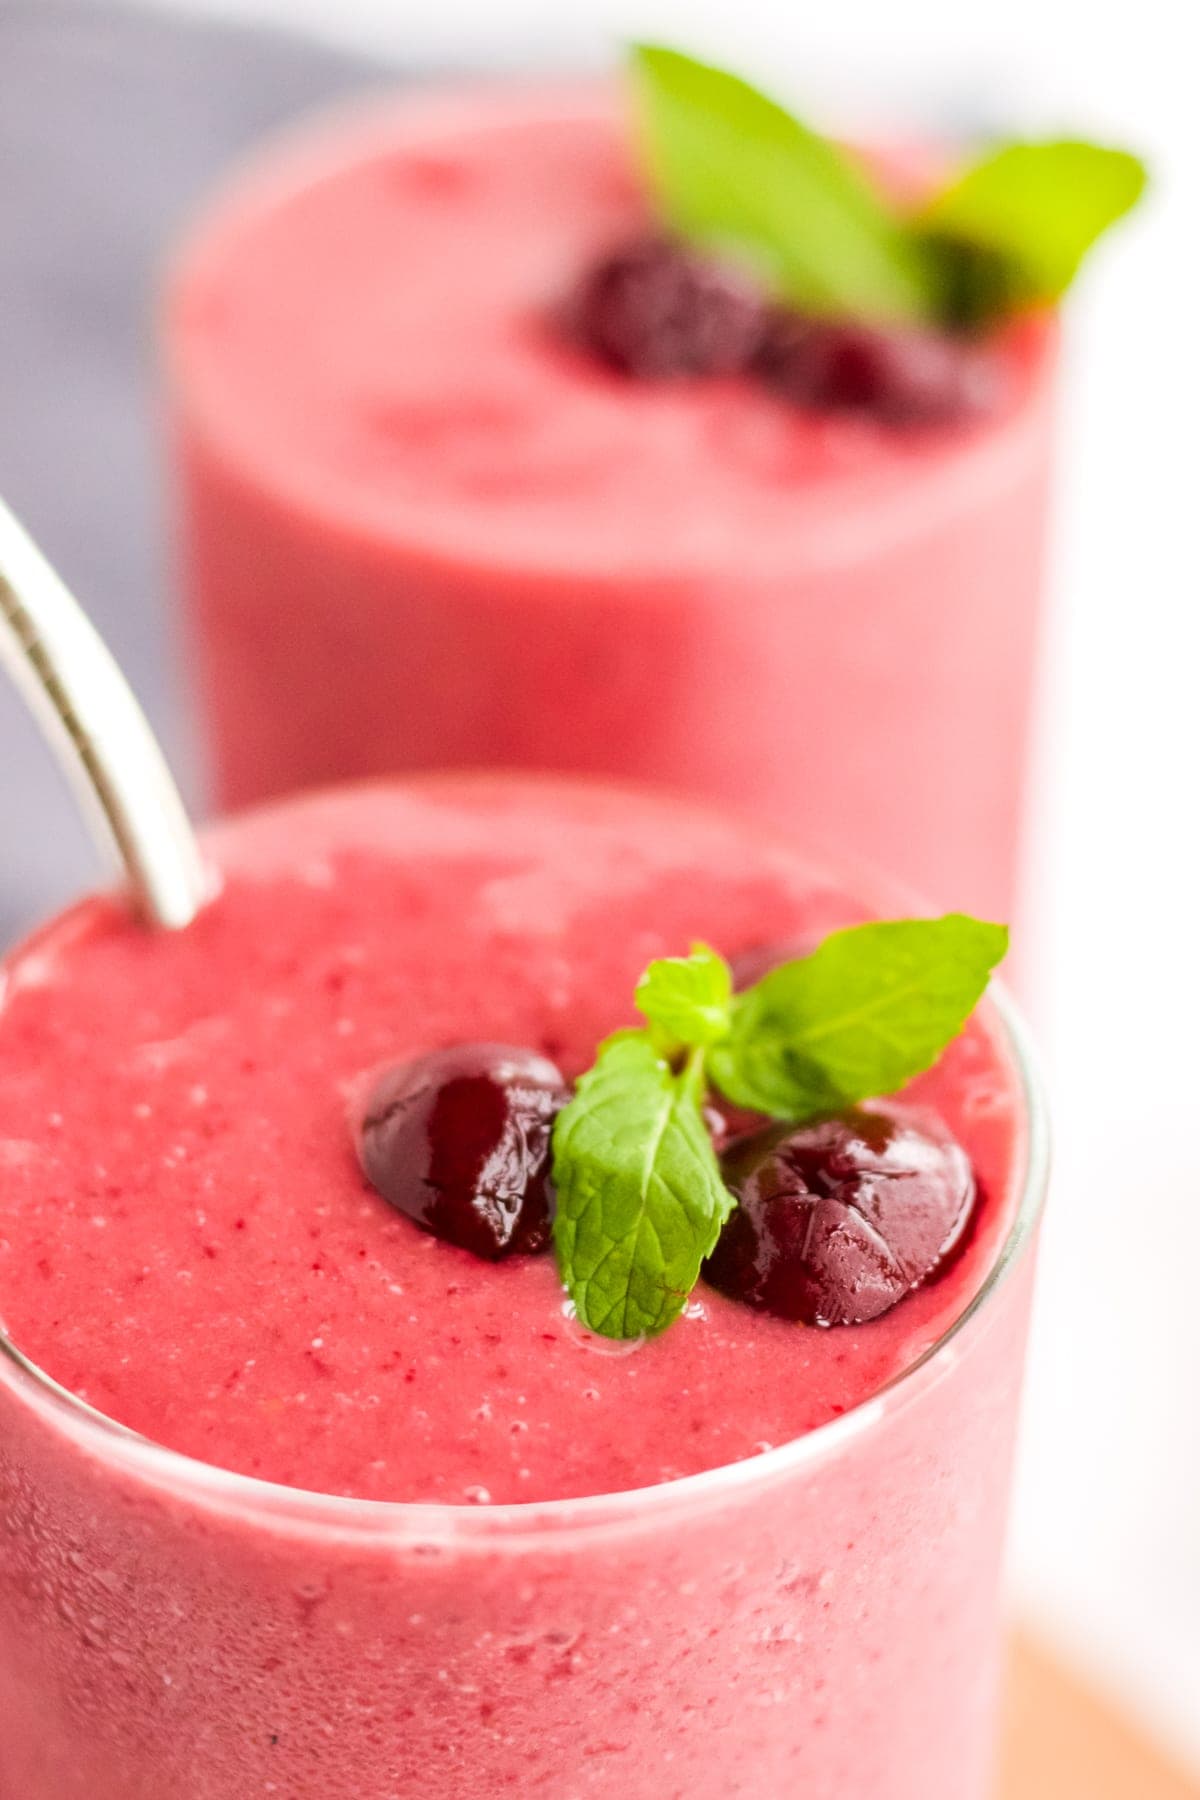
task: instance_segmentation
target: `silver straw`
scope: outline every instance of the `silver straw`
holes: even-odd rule
[[[149,922],[172,930],[189,925],[210,891],[196,838],[156,739],[116,662],[70,592],[5,505],[0,500],[0,658],[57,753],[101,841],[123,867],[137,902]]]

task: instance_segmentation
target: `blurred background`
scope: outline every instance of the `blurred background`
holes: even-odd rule
[[[265,130],[342,90],[449,71],[603,66],[623,35],[660,36],[759,76],[821,123],[966,136],[1065,129],[1132,145],[1152,164],[1152,198],[1097,256],[1070,301],[1051,594],[1021,931],[1027,997],[1048,1061],[1057,1118],[1057,1173],[1045,1243],[1013,1553],[1013,1607],[1176,1756],[1200,1772],[1200,1174],[1195,795],[1200,775],[1200,593],[1195,546],[1196,422],[1200,409],[1193,267],[1200,166],[1192,60],[1184,52],[1190,0],[1145,0],[1132,16],[1065,0],[1009,0],[997,10],[942,0],[838,0],[836,7],[798,9],[787,1],[445,0],[434,9],[373,0],[160,0],[134,8],[97,0],[0,0],[0,396],[0,489],[61,567],[126,665],[197,804],[204,795],[166,607],[170,584],[157,459],[151,319],[154,273],[172,233],[227,162]],[[0,692],[0,934],[5,941],[92,876],[92,855],[15,699]]]

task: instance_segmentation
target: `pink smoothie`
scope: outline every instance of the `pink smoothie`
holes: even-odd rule
[[[646,224],[646,206],[615,97],[525,91],[403,103],[319,129],[243,175],[191,237],[169,284],[166,331],[187,582],[220,797],[234,804],[331,776],[444,766],[505,764],[649,778],[794,827],[805,842],[878,865],[941,901],[1009,917],[1041,552],[1053,352],[1044,323],[1012,328],[1003,346],[1004,394],[995,416],[971,427],[903,429],[790,407],[747,379],[642,384],[609,372],[563,339],[554,312],[592,258]]]
[[[421,1233],[363,1183],[346,1117],[364,1073],[417,1050],[479,1037],[539,1046],[577,1073],[604,1033],[629,1019],[633,982],[647,959],[706,936],[728,954],[815,935],[863,915],[862,903],[748,829],[628,792],[470,779],[318,797],[223,828],[210,840],[223,888],[187,933],[152,937],[111,900],[89,901],[46,930],[0,975],[0,1320],[20,1351],[80,1398],[168,1453],[65,1408],[0,1358],[0,1800],[241,1800],[274,1792],[294,1800],[474,1800],[500,1793],[703,1800],[804,1789],[818,1800],[972,1800],[983,1794],[999,1537],[1024,1314],[1024,1264],[950,1345],[907,1376],[988,1279],[1023,1201],[1029,1149],[1021,1078],[997,1019],[983,1013],[911,1096],[949,1122],[972,1155],[984,1198],[970,1245],[951,1271],[871,1326],[818,1332],[766,1318],[701,1286],[685,1318],[653,1344],[612,1345],[570,1321],[550,1257],[489,1265]],[[322,1500],[215,1474],[170,1454],[348,1501]]]

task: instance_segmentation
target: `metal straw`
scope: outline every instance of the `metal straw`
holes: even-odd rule
[[[99,837],[124,868],[135,897],[147,919],[162,928],[178,929],[190,924],[207,896],[208,885],[196,838],[158,744],[119,667],[73,596],[5,505],[0,500],[0,658],[57,753]]]

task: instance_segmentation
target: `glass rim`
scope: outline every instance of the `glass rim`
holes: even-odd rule
[[[128,1428],[68,1390],[26,1356],[0,1327],[0,1377],[8,1366],[9,1380],[78,1445],[162,1489],[220,1511],[249,1513],[276,1528],[289,1526],[334,1536],[460,1549],[640,1521],[763,1486],[820,1463],[847,1441],[878,1421],[891,1397],[907,1393],[921,1374],[936,1363],[1002,1287],[1034,1236],[1045,1201],[1050,1157],[1050,1135],[1044,1083],[1028,1027],[1006,988],[993,982],[984,1007],[995,1014],[1018,1078],[1025,1128],[1020,1198],[1010,1227],[977,1289],[936,1339],[877,1390],[848,1411],[767,1452],[659,1483],[605,1494],[474,1507],[464,1503],[368,1499],[288,1486],[204,1462]]]

